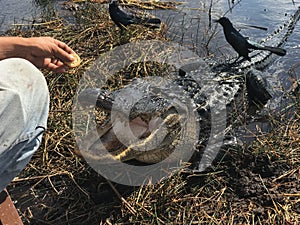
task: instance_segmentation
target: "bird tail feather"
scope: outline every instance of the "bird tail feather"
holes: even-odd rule
[[[161,20],[157,18],[149,18],[144,20],[148,23],[155,24],[160,24],[161,22]]]
[[[150,18],[146,17],[148,18],[135,17],[136,22],[140,24],[160,24],[161,22],[161,20],[157,18]]]
[[[250,48],[257,50],[266,50],[271,52],[277,55],[281,56],[285,56],[286,54],[286,50],[282,48],[278,47],[267,46],[263,46],[255,42],[249,41],[248,39],[248,42],[250,46]]]
[[[271,52],[280,56],[285,56],[286,54],[286,50],[278,47],[264,46],[263,49],[260,50],[267,50]]]

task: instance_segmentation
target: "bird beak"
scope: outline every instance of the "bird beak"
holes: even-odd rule
[[[218,23],[219,23],[219,18],[218,20],[214,19],[213,22]]]

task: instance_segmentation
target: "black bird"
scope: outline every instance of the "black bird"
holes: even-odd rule
[[[280,56],[284,56],[286,54],[286,50],[278,47],[264,46],[263,46],[258,43],[250,41],[239,33],[233,26],[229,19],[225,17],[221,17],[220,19],[214,21],[219,23],[222,25],[226,40],[235,50],[239,55],[239,57],[243,57],[249,61],[250,61],[250,59],[248,55],[250,51],[249,50],[249,49],[258,50],[266,50],[271,52]]]
[[[144,18],[136,16],[137,15],[130,14],[126,12],[119,8],[117,2],[114,0],[112,0],[109,5],[109,13],[111,18],[114,22],[121,30],[122,31],[127,25],[134,24],[142,24],[145,26],[152,27],[156,27],[156,28],[160,25],[161,21],[160,19],[156,18]]]

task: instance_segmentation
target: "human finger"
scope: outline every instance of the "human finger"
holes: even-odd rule
[[[67,68],[65,65],[58,66],[58,65],[50,63],[50,64],[47,65],[46,69],[47,69],[54,72],[58,73],[62,73],[66,72]]]
[[[49,62],[45,62],[44,67],[45,69],[56,72],[61,73],[65,72],[67,69],[68,68],[64,63],[59,60],[55,59],[51,59],[50,61],[46,60]]]
[[[56,46],[53,50],[53,56],[58,59],[59,59],[63,62],[71,62],[75,59],[73,55],[71,55],[75,52],[71,49],[70,51],[66,51],[65,49],[61,48],[58,46]]]

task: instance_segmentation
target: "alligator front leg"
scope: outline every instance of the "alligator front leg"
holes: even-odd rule
[[[269,89],[268,84],[264,76],[263,72],[254,69],[250,69],[246,74],[246,85],[249,98],[255,103],[261,106],[265,105],[272,96]]]

